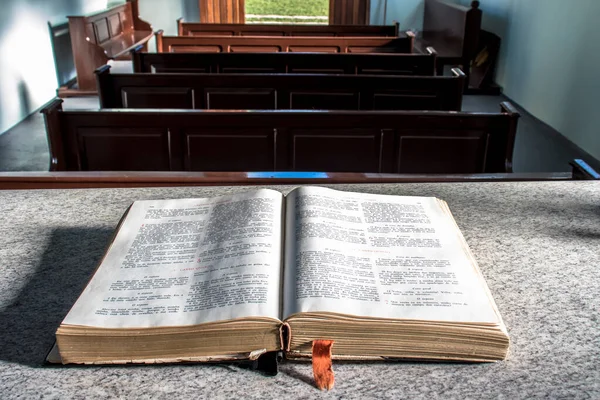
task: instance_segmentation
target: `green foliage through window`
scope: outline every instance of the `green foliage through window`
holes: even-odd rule
[[[245,4],[246,20],[247,23],[319,23],[328,24],[327,20],[329,5],[329,0],[246,0]]]

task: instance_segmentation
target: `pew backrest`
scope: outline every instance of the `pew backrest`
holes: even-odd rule
[[[178,36],[226,36],[317,36],[328,37],[351,36],[361,36],[390,37],[397,36],[400,32],[398,23],[391,25],[329,25],[307,24],[259,24],[197,23],[185,22],[181,17],[177,22]]]
[[[412,53],[413,49],[414,34],[411,32],[401,33],[396,37],[332,37],[272,36],[164,36],[164,32],[161,30],[156,33],[157,52],[175,53],[186,52],[220,53],[225,52],[237,53],[242,52],[314,52],[337,53]]]
[[[195,109],[300,109],[351,110],[434,110],[461,111],[464,75],[459,69],[453,70],[453,76],[388,76],[364,75],[288,74],[156,74],[146,73],[124,74],[111,74],[109,65],[96,70],[101,108],[152,108]]]
[[[134,72],[169,73],[308,73],[348,74],[357,75],[363,74],[376,75],[415,75],[430,76],[434,75],[436,66],[436,54],[434,49],[428,48],[428,54],[346,54],[308,53],[145,53],[138,50],[133,55]]]
[[[51,152],[51,170],[102,170],[125,171],[132,170],[175,171],[301,171],[411,173],[452,173],[511,172],[511,162],[518,115],[509,103],[502,103],[502,112],[497,114],[431,111],[247,111],[110,109],[97,111],[62,111],[61,100],[55,100],[43,108]]]
[[[420,38],[416,40],[418,49],[430,46],[435,47],[441,60],[438,66],[438,74],[442,74],[444,64],[456,65],[461,64],[466,74],[469,75],[469,66],[477,50],[481,26],[482,12],[479,8],[479,1],[472,1],[470,7],[456,4],[448,0],[425,0],[424,11],[423,30]]]

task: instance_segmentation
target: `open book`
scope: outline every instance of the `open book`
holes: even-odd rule
[[[92,279],[57,330],[56,337],[62,363],[143,363],[253,359],[264,352],[283,350],[288,358],[310,357],[313,339],[334,339],[333,359],[407,359],[489,361],[504,359],[508,351],[509,337],[492,297],[474,259],[444,200],[428,197],[405,197],[344,192],[318,187],[300,187],[283,196],[280,192],[262,189],[240,194],[203,199],[135,201],[123,218],[111,244]]]

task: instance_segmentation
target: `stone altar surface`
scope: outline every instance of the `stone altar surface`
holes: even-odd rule
[[[115,367],[50,367],[44,365],[44,358],[54,341],[54,332],[82,290],[100,258],[122,214],[133,200],[213,196],[249,190],[257,187],[225,187],[0,191],[0,398],[245,398],[433,398],[454,399],[477,398],[600,398],[600,182],[495,182],[362,185],[330,185],[336,189],[386,194],[435,196],[446,200],[477,260],[507,326],[512,341],[507,361],[490,364],[424,363],[334,363],[336,386],[330,393],[322,393],[312,385],[312,371],[309,363],[284,362],[275,378],[231,365],[194,365]],[[284,192],[291,190],[292,186],[273,186]]]

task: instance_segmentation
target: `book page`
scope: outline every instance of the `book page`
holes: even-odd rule
[[[381,318],[496,323],[499,319],[487,294],[487,288],[464,244],[461,234],[450,215],[444,211],[439,200],[431,197],[408,197],[350,193],[315,187],[304,187],[291,191],[286,200],[286,251],[284,305],[284,317],[300,312],[331,312],[359,316]]]
[[[63,322],[67,324],[111,328],[171,326],[189,325],[254,316],[279,319],[280,313],[283,196],[278,192],[270,190],[260,190],[248,193],[205,199],[192,199],[135,201],[102,263],[86,288]]]

